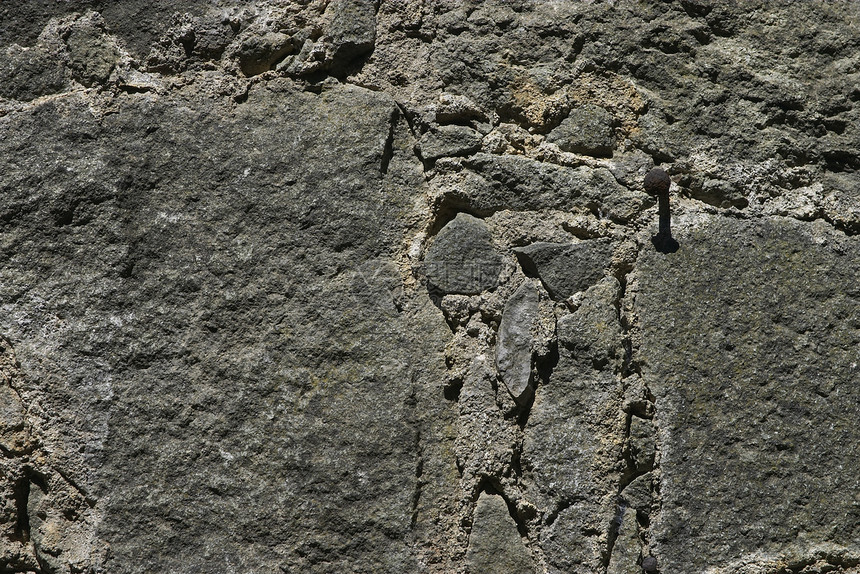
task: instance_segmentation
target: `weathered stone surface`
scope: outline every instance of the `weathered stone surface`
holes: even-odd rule
[[[649,517],[653,500],[653,477],[652,473],[647,473],[637,477],[626,486],[621,494],[621,500],[624,505],[636,511],[640,517]]]
[[[527,273],[539,277],[549,293],[555,300],[563,300],[580,291],[585,291],[600,280],[611,263],[612,244],[604,240],[594,240],[575,243],[558,244],[539,242],[515,250],[522,266]]]
[[[95,565],[104,563],[106,546],[93,535],[96,524],[101,518],[95,499],[58,469],[61,457],[51,450],[43,449],[42,439],[50,436],[33,423],[32,414],[24,411],[20,393],[26,394],[27,384],[10,342],[0,336],[0,372],[2,379],[0,390],[0,450],[3,456],[0,465],[0,566],[9,571],[65,572],[74,571],[92,571]]]
[[[459,191],[468,195],[470,206],[481,211],[494,211],[500,209],[531,210],[587,208],[597,210],[609,217],[620,222],[627,221],[641,210],[649,200],[644,193],[632,191],[619,185],[610,172],[602,168],[594,169],[586,167],[569,168],[546,162],[541,162],[515,155],[498,156],[479,152],[463,162],[479,179],[470,181]]]
[[[427,133],[419,140],[420,153],[424,160],[431,161],[441,157],[466,155],[475,152],[480,148],[482,137],[480,133],[470,127],[455,125],[443,125],[434,130]]]
[[[560,344],[570,349],[573,356],[579,361],[590,362],[597,366],[604,366],[614,359],[618,358],[622,334],[615,305],[619,294],[619,282],[613,277],[609,276],[604,278],[585,292],[579,308],[574,312],[561,318],[558,322],[558,338]]]
[[[631,2],[228,0],[29,0],[0,3],[0,332],[2,344],[0,395],[0,571],[117,574],[136,572],[466,572],[477,501],[500,492],[517,525],[504,550],[526,548],[536,571],[591,574],[630,567],[635,521],[648,573],[819,574],[857,570],[856,451],[857,255],[860,127],[857,2]],[[580,295],[548,301],[541,295],[530,360],[534,401],[514,401],[495,362],[507,302],[527,278],[513,251],[536,243],[612,245],[593,279],[562,276],[556,290]],[[464,243],[488,255],[490,275],[461,273],[474,259],[455,265],[469,293],[441,291],[427,262],[457,212],[483,217]],[[642,179],[657,164],[670,174],[677,253],[654,253],[655,208]],[[449,145],[435,135],[458,134]]]
[[[535,286],[526,280],[506,302],[499,329],[496,351],[496,366],[508,391],[517,402],[524,403],[530,400],[533,389],[531,384],[532,372],[532,351],[534,340],[532,332],[536,327],[539,310],[539,293]]]
[[[520,437],[516,423],[506,419],[497,407],[499,394],[507,394],[502,390],[497,392],[495,388],[495,374],[492,370],[492,364],[486,355],[480,354],[472,359],[467,368],[458,401],[459,417],[457,443],[457,467],[461,477],[461,487],[469,499],[476,494],[487,477],[500,477],[512,472],[513,459]]]
[[[560,346],[558,363],[553,370],[547,385],[538,388],[524,435],[522,462],[527,471],[524,480],[527,495],[543,513],[541,544],[551,565],[561,571],[585,572],[600,569],[604,563],[612,520],[616,513],[617,491],[620,476],[615,461],[621,460],[624,418],[620,410],[622,393],[621,385],[610,371],[595,370],[591,361],[575,354],[568,347]]]
[[[48,51],[42,47],[30,47],[26,48],[14,44],[4,48],[0,61],[0,97],[28,101],[38,97],[55,93],[61,91],[66,83],[66,79],[64,67],[52,57]]]
[[[412,520],[418,460],[415,375],[422,368],[409,357],[409,331],[401,321],[391,291],[400,282],[395,267],[370,265],[401,239],[395,217],[400,201],[391,191],[382,210],[376,198],[385,183],[380,166],[396,108],[388,97],[350,86],[310,95],[283,81],[255,89],[235,112],[198,113],[180,96],[154,104],[145,94],[128,98],[103,122],[94,121],[84,100],[72,98],[40,107],[34,115],[2,117],[3,131],[27,140],[52,134],[54,148],[3,146],[3,207],[2,330],[14,341],[28,382],[21,393],[31,402],[36,396],[53,430],[43,438],[67,476],[98,499],[104,517],[94,535],[112,546],[107,570],[212,571],[232,562],[240,570],[322,571],[334,559],[348,569],[401,572],[412,569],[412,552],[404,541]],[[32,528],[40,552],[57,548],[50,517]],[[63,157],[63,165],[32,178],[28,165],[46,163],[48,157]],[[340,168],[334,173],[327,162],[337,156]],[[201,163],[201,149],[213,159]],[[434,353],[422,343],[422,356]]]
[[[501,256],[494,246],[488,229],[482,221],[465,213],[461,213],[440,230],[427,252],[425,260],[428,280],[432,287],[444,293],[461,294],[475,294],[497,287],[502,264]]]
[[[816,544],[830,543],[833,557],[857,552],[858,522],[856,499],[859,470],[855,422],[860,414],[856,385],[860,360],[860,299],[855,272],[860,264],[860,242],[818,223],[801,223],[788,219],[748,222],[705,216],[676,231],[680,249],[669,256],[646,250],[638,263],[638,292],[636,303],[642,327],[641,353],[643,374],[656,398],[656,424],[659,429],[662,509],[654,527],[656,553],[663,571],[700,571],[760,553],[770,556],[815,555]]]
[[[188,13],[201,14],[214,7],[227,8],[235,3],[223,0],[129,0],[107,3],[96,0],[71,0],[60,2],[49,0],[27,0],[29,1],[0,6],[0,36],[3,42],[16,42],[25,46],[32,45],[51,18],[67,16],[76,12],[85,13],[91,10],[98,10],[104,17],[111,31],[121,36],[127,46],[140,56],[146,55],[154,42],[169,28],[174,13]]]
[[[613,125],[615,121],[612,115],[601,107],[591,105],[574,108],[570,113],[547,137],[547,141],[557,144],[564,151],[599,156],[611,155],[615,142]]]
[[[473,525],[469,539],[469,547],[466,559],[467,572],[471,574],[503,574],[518,573],[527,574],[535,572],[532,559],[522,541],[516,524],[509,514],[507,503],[501,496],[483,493],[479,498],[475,509]]]

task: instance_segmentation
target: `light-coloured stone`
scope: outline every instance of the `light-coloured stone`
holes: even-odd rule
[[[500,375],[509,393],[520,403],[529,401],[534,390],[531,384],[532,372],[532,361],[534,338],[532,332],[536,327],[539,310],[539,294],[536,287],[526,280],[508,300],[505,306],[500,325],[496,350],[496,364]]]

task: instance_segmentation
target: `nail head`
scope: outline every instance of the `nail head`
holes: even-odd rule
[[[653,196],[668,195],[671,184],[671,180],[666,171],[659,167],[655,167],[647,173],[644,179],[644,188],[647,193]]]

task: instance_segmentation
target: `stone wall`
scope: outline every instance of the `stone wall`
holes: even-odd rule
[[[860,6],[848,1],[299,0],[30,1],[0,5],[0,529],[0,573],[339,573],[812,574],[860,572],[860,132]],[[658,233],[658,206],[642,179],[656,165],[670,175],[671,238]]]

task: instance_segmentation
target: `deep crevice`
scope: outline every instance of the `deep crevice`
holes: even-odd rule
[[[36,485],[43,493],[47,494],[49,491],[47,480],[47,477],[43,474],[29,467],[25,467],[24,471],[25,475],[31,483]]]
[[[638,377],[644,386],[645,399],[652,404],[642,418],[653,421],[656,409],[655,398],[642,375],[641,366],[636,358],[635,333],[638,321],[635,307],[631,299],[629,274],[634,271],[642,246],[631,263],[615,271],[620,287],[617,298],[614,302],[619,323],[621,327],[624,356],[619,373],[623,386],[627,379]],[[622,455],[623,470],[619,478],[617,488],[617,511],[610,524],[609,529],[604,566],[608,568],[626,507],[622,494],[631,483],[640,477],[659,470],[659,449],[657,429],[653,428],[654,434],[655,460],[646,467],[638,468],[630,444],[632,418],[638,414],[634,411],[625,413],[623,436],[624,443]],[[647,546],[648,530],[650,526],[650,516],[637,508],[635,517],[641,545],[643,549]],[[659,481],[655,480],[654,490],[651,494],[652,498],[658,495]]]
[[[528,394],[527,401],[522,404],[517,404],[516,420],[517,424],[521,431],[525,431],[534,401],[535,394],[534,390]]]
[[[410,523],[412,530],[416,526],[418,518],[420,498],[422,494],[423,480],[422,478],[423,474],[424,461],[423,448],[421,442],[421,431],[417,428],[415,439],[415,447],[417,455],[417,459],[415,473],[415,487],[411,503],[411,514]]]
[[[528,539],[529,534],[529,530],[525,520],[522,519],[517,511],[516,504],[502,493],[501,495],[507,506],[509,514],[514,522],[519,534],[522,538]]]
[[[136,94],[145,93],[153,91],[153,88],[146,86],[136,86],[125,84],[118,86],[118,89],[123,92],[130,94]]]
[[[14,498],[16,513],[16,522],[13,533],[14,540],[23,543],[29,542],[30,538],[30,523],[28,511],[28,506],[30,491],[30,479],[25,475],[16,480],[13,487]]]
[[[443,394],[445,399],[454,402],[458,402],[463,385],[463,379],[458,377],[452,379],[443,386]]]
[[[389,133],[385,142],[381,159],[380,170],[382,174],[387,174],[390,162],[393,157],[394,149],[394,135],[397,128],[399,117],[400,119],[399,108],[395,106],[390,117]]]
[[[395,104],[399,110],[402,117],[406,123],[413,137],[417,140],[419,136],[416,133],[416,129],[414,125],[414,120],[402,103],[395,101]],[[420,156],[419,158],[416,152],[415,156],[420,162]]]
[[[622,454],[624,465],[624,469],[620,478],[618,488],[618,497],[636,479],[654,470],[653,465],[652,468],[638,469],[629,445],[631,423],[634,415],[631,413],[626,413],[625,420],[625,438],[626,443]]]

